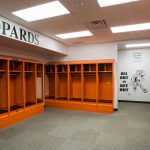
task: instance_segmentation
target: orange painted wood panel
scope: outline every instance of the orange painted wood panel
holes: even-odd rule
[[[99,104],[96,106],[97,112],[106,113],[110,114],[113,113],[114,109],[113,111],[113,105],[109,104],[111,105],[105,104]]]
[[[57,81],[57,95],[56,96],[57,98],[62,97],[68,97],[68,81],[67,74],[58,74]]]
[[[66,101],[64,102],[65,101],[52,100],[48,99],[50,100],[46,100],[46,105],[45,105],[46,107],[55,108],[62,109],[73,110],[88,111],[93,112],[104,113],[109,114],[113,113],[113,105],[109,104],[103,104],[89,103],[88,102],[86,103],[69,101],[71,102]]]
[[[36,65],[33,63],[29,63],[29,68],[30,68],[29,70],[33,72],[29,73],[31,72],[25,72],[25,102],[31,102],[36,103]]]
[[[96,103],[86,103],[84,102],[82,106],[82,110],[85,111],[96,112]]]
[[[88,74],[84,75],[84,89],[83,87],[84,95],[84,99],[96,99],[96,74]]]
[[[70,109],[73,110],[82,110],[82,103],[80,102],[76,102],[70,101],[68,104]]]
[[[55,74],[51,74],[53,75],[49,75],[49,97],[55,97]]]
[[[70,96],[68,97],[73,98],[81,98],[82,97],[81,92],[81,74],[71,74],[70,77],[71,75],[70,88]]]
[[[112,100],[113,98],[113,94],[112,79],[112,74],[106,73],[102,74],[100,74],[99,77],[99,99],[106,100],[104,99],[108,100]]]

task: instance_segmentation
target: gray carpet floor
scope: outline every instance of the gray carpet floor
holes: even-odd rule
[[[0,150],[150,150],[150,104],[120,102],[119,105],[119,111],[111,115],[102,114],[76,111],[71,111],[55,109],[45,109],[45,112],[37,116],[10,127],[0,130]]]

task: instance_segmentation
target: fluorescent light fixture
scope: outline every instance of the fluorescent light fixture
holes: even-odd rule
[[[142,43],[138,44],[128,44],[127,43],[126,48],[130,48],[143,47],[150,47],[150,43]]]
[[[144,23],[140,24],[128,25],[123,26],[111,27],[112,32],[115,33],[129,32],[136,31],[145,30],[149,30],[150,28],[150,23]]]
[[[36,6],[21,10],[13,12],[11,13],[29,22],[39,20],[53,17],[63,15],[71,13],[58,1],[52,1],[54,2],[47,3],[40,5]]]
[[[82,31],[78,32],[75,32],[63,34],[55,35],[58,37],[62,39],[66,39],[73,38],[81,37],[92,36],[93,34],[89,31]]]
[[[114,5],[118,5],[121,4],[135,2],[140,0],[97,0],[100,6],[101,7],[105,7]]]

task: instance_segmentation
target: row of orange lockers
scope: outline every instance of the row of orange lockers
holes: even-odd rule
[[[46,102],[47,106],[55,107],[53,106],[56,105],[59,109],[59,104],[61,104],[61,106],[66,105],[66,109],[70,107],[70,104],[78,102],[79,106],[82,105],[84,106],[79,109],[85,108],[87,105],[84,104],[88,104],[88,108],[90,106],[94,106],[94,109],[97,110],[97,107],[95,104],[101,104],[99,105],[102,109],[102,105],[103,103],[103,107],[111,107],[111,112],[113,108],[114,90],[114,63],[115,62],[113,60],[105,61],[75,62],[53,63],[52,63],[46,66],[46,79],[49,84],[49,91],[46,92],[46,97],[47,95]]]

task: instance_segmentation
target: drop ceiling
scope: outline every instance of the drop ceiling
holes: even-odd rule
[[[11,12],[41,4],[53,1],[55,0],[12,0],[14,1],[8,0],[2,0],[0,6],[0,15],[15,22],[24,26],[56,40],[68,45],[87,43],[108,42],[132,40],[145,39],[150,39],[150,30],[126,33],[121,33],[113,34],[110,29],[110,27],[115,26],[143,23],[150,22],[150,0],[142,0],[134,3],[130,3],[126,4],[102,8],[99,7],[97,0],[59,0],[70,12],[70,14],[42,20],[38,21],[31,22],[27,22],[11,14]],[[67,39],[63,40],[54,35],[61,34],[71,32],[81,31],[83,30],[90,30],[94,36],[78,38],[71,39]],[[99,21],[101,20],[105,20],[107,24],[106,26],[102,27],[95,25],[89,25],[89,22]]]

